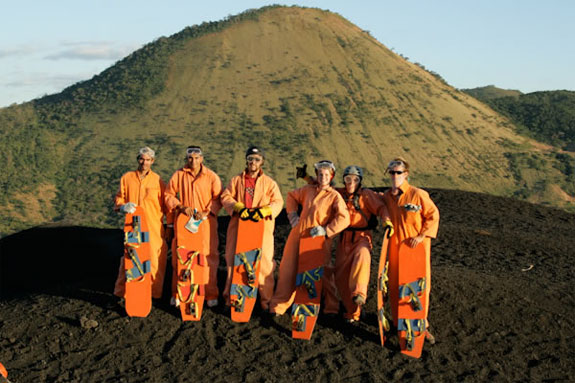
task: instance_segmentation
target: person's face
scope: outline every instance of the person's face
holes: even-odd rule
[[[138,160],[139,167],[138,165],[138,170],[142,172],[146,172],[150,170],[152,165],[154,161],[154,158],[153,158],[147,154],[143,154],[139,156],[137,162]]]
[[[246,166],[248,170],[249,173],[255,173],[259,172],[263,164],[264,160],[262,156],[258,154],[251,154],[246,157]]]
[[[351,194],[355,192],[357,189],[359,185],[360,179],[357,175],[349,174],[344,177],[344,182],[346,189],[347,193]]]
[[[403,165],[399,165],[389,169],[388,172],[390,176],[391,180],[391,186],[396,189],[400,187],[407,178],[408,176],[408,171],[406,171],[404,166]]]
[[[187,155],[187,164],[190,169],[194,170],[198,170],[203,162],[203,157],[201,154],[195,153],[191,153]]]
[[[320,168],[317,174],[317,178],[318,184],[322,187],[328,186],[330,184],[332,177],[331,171],[329,169],[325,168]]]

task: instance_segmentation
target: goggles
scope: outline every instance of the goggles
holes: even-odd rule
[[[322,169],[329,169],[333,172],[331,173],[335,173],[336,169],[333,163],[333,162],[326,160],[322,160],[324,161],[320,161],[314,164],[314,168],[317,170]]]
[[[346,175],[344,178],[344,182],[347,183],[358,183],[360,182],[360,178],[356,175]]]
[[[255,155],[250,155],[246,157],[246,161],[249,162],[260,162],[264,159],[262,157]]]
[[[187,155],[194,154],[203,155],[201,149],[196,147],[192,147],[187,149],[186,152]]]

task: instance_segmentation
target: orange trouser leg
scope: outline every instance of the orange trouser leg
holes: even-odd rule
[[[336,257],[336,276],[335,278],[338,291],[346,311],[343,317],[350,319],[359,319],[360,314],[359,307],[353,302],[351,293],[349,280],[352,257],[344,251],[344,246],[342,250],[338,249]],[[341,242],[338,246],[342,246]]]
[[[164,277],[166,268],[167,258],[167,245],[165,241],[161,240],[161,244],[154,253],[151,258],[150,261],[152,280],[152,297],[157,299],[161,298],[163,289]]]
[[[369,283],[371,259],[370,255],[371,247],[368,238],[361,238],[354,244],[350,243],[346,240],[339,243],[336,258],[336,281],[339,292],[346,311],[345,318],[358,320],[360,317],[361,309],[353,300],[353,296],[360,295],[367,299],[367,288]]]
[[[349,278],[349,288],[351,291],[352,296],[360,295],[367,298],[367,289],[369,284],[371,260],[370,247],[366,240],[361,240],[355,247],[352,253]]]
[[[268,310],[272,298],[274,293],[275,282],[274,275],[275,263],[273,259],[274,252],[273,241],[273,236],[271,241],[267,240],[267,238],[264,238],[264,242],[262,248],[262,254],[258,279],[259,287],[260,303],[263,310]]]
[[[299,234],[296,230],[292,229],[285,245],[280,266],[278,279],[275,292],[269,304],[269,309],[271,313],[284,314],[293,302],[295,295],[295,281],[297,273],[299,246]]]

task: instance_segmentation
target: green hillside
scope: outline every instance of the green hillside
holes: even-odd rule
[[[510,121],[474,98],[451,87],[435,75],[393,53],[367,33],[338,15],[323,10],[273,6],[251,11],[224,20],[187,28],[171,37],[161,37],[89,80],[75,85],[58,94],[21,105],[0,109],[0,149],[7,159],[5,169],[0,173],[1,201],[0,232],[7,233],[46,222],[70,223],[104,227],[117,225],[118,216],[110,210],[121,173],[134,168],[137,149],[147,144],[157,151],[156,169],[166,181],[183,162],[184,148],[192,143],[203,146],[207,165],[220,175],[224,183],[243,168],[243,153],[249,144],[261,145],[267,152],[266,171],[277,180],[284,194],[302,183],[294,179],[296,165],[328,158],[334,160],[339,169],[353,163],[366,168],[366,185],[381,186],[386,183],[385,166],[390,159],[401,154],[413,164],[412,182],[418,185],[510,195],[569,208],[573,202],[571,157],[516,133]]]
[[[522,93],[517,90],[509,90],[496,87],[492,85],[487,86],[469,89],[461,89],[461,91],[466,93],[484,102],[486,102],[493,99],[505,97],[519,97]]]
[[[497,111],[511,119],[520,129],[538,140],[561,148],[570,151],[575,151],[575,91],[547,91],[524,94],[516,98],[510,97],[497,98],[487,101],[489,105]]]

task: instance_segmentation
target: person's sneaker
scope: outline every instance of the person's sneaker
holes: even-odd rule
[[[218,300],[216,299],[212,299],[207,301],[207,306],[211,308],[216,307],[218,304]]]
[[[170,305],[175,307],[179,306],[179,300],[175,297],[171,297],[170,301]]]
[[[426,332],[425,339],[432,345],[436,343],[436,340],[434,336],[427,330]]]
[[[358,321],[352,318],[347,318],[346,317],[345,322],[349,324],[353,324],[354,323]]]
[[[357,295],[353,297],[353,301],[359,306],[361,306],[365,304],[366,302],[366,298],[361,295]]]

